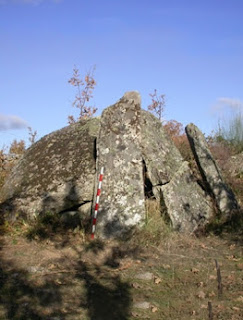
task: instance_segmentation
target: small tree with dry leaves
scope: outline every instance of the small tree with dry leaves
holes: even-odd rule
[[[28,132],[29,136],[28,139],[30,143],[30,145],[34,144],[36,141],[37,131],[35,131],[37,130],[33,131],[32,127],[28,127]]]
[[[179,122],[175,120],[166,121],[162,119],[164,111],[165,105],[165,94],[158,95],[157,91],[158,90],[154,89],[154,93],[150,94],[150,96],[152,99],[152,103],[148,106],[148,110],[154,113],[159,119],[162,123],[164,128],[181,153],[183,157],[187,160],[190,160],[192,155],[190,149],[189,143],[185,133],[184,130],[183,125]]]
[[[73,70],[73,74],[72,78],[67,82],[69,83],[73,86],[77,88],[77,93],[75,97],[75,99],[72,105],[77,108],[79,109],[79,115],[77,119],[74,118],[74,116],[68,116],[68,123],[71,124],[76,122],[79,120],[89,118],[93,116],[96,112],[97,110],[98,109],[92,106],[87,106],[87,104],[93,96],[92,94],[94,89],[96,85],[96,82],[93,75],[94,73],[95,67],[94,67],[85,75],[84,80],[80,77],[79,70],[75,66]]]
[[[152,99],[152,103],[148,106],[148,110],[151,111],[158,117],[160,121],[162,120],[162,116],[164,111],[165,103],[165,96],[164,94],[160,95],[157,94],[157,90],[155,89],[154,88],[154,93],[150,94],[149,94]]]
[[[189,142],[185,133],[185,132],[183,124],[175,120],[168,120],[170,121],[166,121],[163,127],[171,138],[175,145],[179,150],[181,154],[185,160],[189,161],[192,159],[192,155],[190,147]]]

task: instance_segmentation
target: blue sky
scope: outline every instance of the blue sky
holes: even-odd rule
[[[142,106],[145,110],[152,99],[148,96],[156,88],[160,94],[166,94],[165,120],[175,119],[185,125],[193,121],[204,133],[209,134],[215,126],[217,116],[227,108],[243,108],[243,0],[236,0],[85,0],[0,0],[0,148],[8,145],[14,139],[28,139],[27,125],[38,131],[38,138],[67,125],[67,116],[77,114],[72,106],[75,95],[75,88],[68,84],[75,64],[83,75],[94,65],[96,65],[95,77],[97,84],[92,102],[98,109],[97,116],[106,107],[115,103],[126,91],[138,90],[142,98]]]

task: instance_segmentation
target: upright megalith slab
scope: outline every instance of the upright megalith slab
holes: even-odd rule
[[[142,153],[147,172],[146,173],[151,183],[154,196],[159,200],[164,203],[172,224],[173,228],[181,232],[193,232],[200,226],[204,225],[212,215],[212,210],[210,200],[205,197],[205,193],[199,186],[194,178],[187,162],[183,160],[181,154],[165,131],[161,122],[157,118],[147,111],[142,111],[141,124],[142,140],[141,144],[142,148]]]
[[[202,177],[207,184],[209,191],[215,199],[218,207],[222,215],[222,221],[229,219],[233,210],[238,208],[238,204],[233,192],[225,183],[217,165],[208,146],[205,138],[201,131],[198,129],[199,128],[192,123],[186,126],[186,133],[193,153],[199,169],[201,173]]]
[[[173,177],[169,183],[161,186],[161,191],[164,196],[164,201],[174,229],[180,232],[189,233],[196,231],[201,227],[208,223],[213,216],[213,212],[211,203],[205,193],[197,183],[190,169],[187,161],[184,161],[179,169],[175,173]]]
[[[139,92],[127,92],[117,103],[103,111],[101,118],[101,126],[99,136],[97,142],[98,149],[97,168],[97,172],[99,175],[100,168],[104,166],[104,176],[102,184],[102,193],[100,199],[97,228],[97,232],[103,237],[119,237],[131,231],[134,227],[143,223],[145,218],[144,184],[143,179],[143,169],[141,149],[141,128],[140,124],[141,112],[141,101]]]
[[[161,185],[169,182],[173,176],[175,172],[179,169],[183,160],[181,154],[165,131],[160,120],[153,115],[149,112],[143,110],[141,117],[142,151],[143,157],[147,168],[148,174],[153,185],[154,186]]]

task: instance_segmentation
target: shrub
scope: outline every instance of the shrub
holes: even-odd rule
[[[192,160],[192,154],[191,150],[186,134],[185,135],[183,124],[175,120],[169,120],[171,121],[167,121],[164,125],[164,127],[166,131],[171,138],[174,143],[179,150],[182,156],[185,160],[190,161]]]
[[[35,130],[34,132],[33,129],[30,127],[28,127],[29,138],[28,139],[30,143],[30,145],[34,144],[36,141],[37,131]]]
[[[21,155],[24,154],[25,150],[25,144],[24,140],[17,141],[16,138],[11,144],[8,153],[6,150],[2,149],[0,151],[0,188],[1,188],[9,175],[12,169],[15,165]]]
[[[90,100],[93,96],[92,93],[95,87],[96,83],[96,82],[93,75],[95,67],[94,67],[85,75],[84,80],[80,77],[79,71],[75,66],[73,70],[73,74],[72,78],[67,82],[69,83],[73,86],[77,88],[77,93],[75,97],[75,99],[73,103],[73,106],[79,109],[79,115],[77,120],[75,120],[74,116],[68,116],[68,123],[71,124],[77,122],[78,120],[87,118],[91,117],[96,113],[97,109],[96,107],[86,105]]]
[[[158,96],[157,91],[158,90],[154,89],[154,93],[150,94],[149,94],[152,99],[152,103],[148,106],[148,110],[153,112],[158,117],[160,121],[162,120],[162,116],[164,111],[165,103],[165,95],[163,94]]]

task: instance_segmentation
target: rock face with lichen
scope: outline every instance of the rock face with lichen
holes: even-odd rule
[[[212,216],[212,209],[210,200],[198,184],[191,171],[187,162],[183,160],[182,156],[172,141],[166,133],[160,121],[151,114],[143,110],[141,119],[142,137],[142,152],[147,174],[147,178],[151,181],[153,195],[165,205],[168,215],[172,223],[173,228],[181,232],[193,232],[200,226],[204,225]]]
[[[97,118],[79,122],[52,133],[44,137],[30,147],[19,161],[9,178],[4,185],[1,191],[1,202],[0,213],[10,219],[14,220],[17,215],[32,219],[37,215],[47,212],[58,213],[68,211],[78,210],[87,212],[91,205],[93,197],[93,191],[94,179],[96,168],[95,142],[99,129],[99,119]]]
[[[222,176],[216,163],[212,155],[208,146],[205,138],[201,131],[192,123],[186,126],[186,132],[196,161],[199,169],[203,178],[207,185],[210,193],[212,194],[216,201],[216,203],[222,215],[222,220],[228,220],[231,216],[231,214],[234,209],[238,209],[238,204],[236,199],[232,191],[224,182]]]
[[[184,161],[180,167],[175,173],[169,183],[161,186],[161,190],[167,211],[172,223],[173,229],[186,233],[191,233],[198,230],[198,228],[203,227],[213,216],[213,211],[210,199],[207,195],[205,191],[201,189],[191,171],[188,162]]]
[[[169,182],[172,178],[174,174],[180,167],[183,161],[181,154],[165,131],[160,120],[150,113],[146,111],[142,111],[141,121],[142,141],[141,145],[142,149],[143,158],[147,169],[148,175],[154,187],[163,185]]]
[[[97,141],[98,159],[98,173],[101,167],[105,167],[105,172],[102,187],[102,195],[100,199],[100,209],[98,219],[97,230],[103,237],[116,237],[131,231],[133,227],[143,224],[145,219],[145,205],[144,194],[143,169],[141,147],[141,108],[140,95],[136,92],[128,92],[114,105],[104,110],[101,117],[101,126],[99,136]]]

